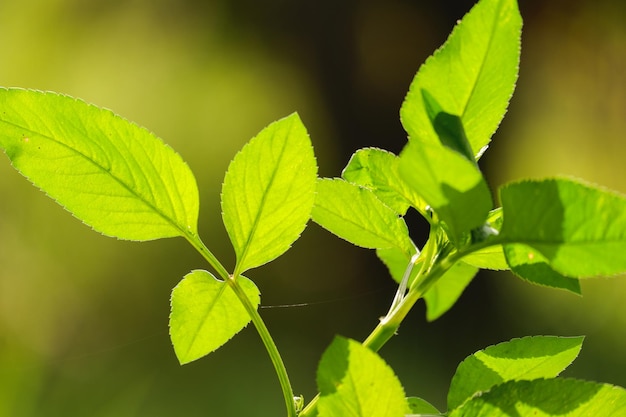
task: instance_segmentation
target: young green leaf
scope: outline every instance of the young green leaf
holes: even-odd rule
[[[541,379],[530,381],[511,381],[495,387],[490,391],[479,396],[474,397],[462,406],[449,413],[449,417],[523,417],[527,416],[538,417],[557,417],[624,416],[626,412],[626,390],[616,386],[572,379],[555,378],[557,379]]]
[[[547,259],[537,251],[526,245],[522,245],[508,244],[505,249],[506,260],[514,274],[522,279],[532,283],[553,288],[562,289],[581,295],[581,290],[579,279],[564,276],[555,271],[551,268]]]
[[[317,373],[317,381],[320,394],[318,405],[318,417],[400,417],[409,412],[403,388],[390,367],[374,352],[353,340],[340,337],[336,337],[324,353],[320,362]]]
[[[411,416],[416,415],[414,416],[418,417],[425,415],[430,416],[437,416],[441,415],[440,411],[435,407],[424,399],[417,397],[408,397],[407,400],[410,410]]]
[[[481,173],[474,163],[466,158],[461,154],[438,143],[430,143],[418,144],[410,142],[401,153],[399,171],[404,181],[423,197],[426,202],[430,205],[444,225],[449,238],[457,247],[461,240],[461,236],[472,229],[480,226],[484,223],[492,206],[491,193]]]
[[[426,315],[428,321],[434,321],[450,309],[458,299],[477,273],[479,269],[463,262],[458,262],[448,270],[426,293],[424,297],[427,307],[427,311]]]
[[[198,190],[192,173],[181,157],[154,135],[107,110],[99,108],[68,96],[31,90],[13,89],[0,89],[0,145],[16,169],[76,217],[100,233],[121,239],[142,241],[168,237],[196,234],[199,205]]]
[[[216,279],[211,273],[203,270],[195,270],[185,276],[183,280],[173,289],[171,299],[170,334],[176,355],[181,364],[185,364],[200,358],[212,352],[223,345],[246,326],[251,320],[247,312],[227,282]],[[250,300],[253,306],[258,307],[260,300],[259,290],[254,283],[243,276],[238,276],[237,281]]]
[[[358,246],[373,249],[397,247],[410,256],[416,251],[409,237],[406,224],[402,218],[380,200],[376,196],[372,191],[340,179],[319,179],[315,204],[312,211],[312,220],[332,233]]]
[[[385,265],[388,269],[393,279],[399,284],[402,280],[402,279],[414,253],[412,254],[408,254],[401,250],[395,247],[390,248],[380,249],[375,250],[378,257]],[[419,267],[413,267],[407,284],[410,285],[419,271]]]
[[[459,365],[452,379],[447,399],[449,411],[458,407],[474,395],[488,391],[493,387],[504,382],[555,377],[561,372],[578,356],[584,337],[577,337],[534,336],[517,339],[495,345],[479,351],[468,357]]]
[[[424,90],[436,98],[444,112],[460,117],[474,155],[479,155],[487,145],[503,117],[513,92],[518,72],[522,20],[515,0],[480,0],[454,29],[445,44],[422,65],[411,84],[409,92],[401,109],[401,121],[411,140],[423,143],[439,143],[439,138],[429,118],[423,97]]]
[[[317,167],[311,143],[306,130],[297,114],[292,115],[273,123],[263,130],[242,149],[231,163],[226,174],[222,190],[222,202],[223,220],[237,256],[236,274],[268,262],[283,254],[298,238],[304,229],[309,218],[314,201],[317,175]]]
[[[507,244],[521,243],[533,248],[542,255],[552,269],[565,276],[577,278],[616,274],[626,271],[626,197],[579,182],[563,179],[550,179],[539,181],[522,181],[504,186],[501,190],[501,199],[504,212],[504,224],[498,239]],[[512,253],[505,246],[505,252]]]
[[[418,211],[425,212],[426,204],[416,192],[404,182],[398,173],[399,158],[391,152],[375,148],[366,148],[355,151],[341,176],[350,182],[372,190],[377,197],[400,215],[405,215],[409,206],[414,206]]]

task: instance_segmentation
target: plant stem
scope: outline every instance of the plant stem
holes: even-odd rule
[[[263,342],[273,364],[280,383],[287,410],[288,417],[297,417],[294,399],[294,395],[285,365],[275,343],[272,338],[270,333],[257,310],[250,302],[248,298],[235,279],[231,277],[227,281],[247,311],[257,331]]]
[[[205,259],[216,271],[224,281],[226,281],[238,298],[248,313],[269,355],[276,372],[281,388],[285,402],[288,417],[297,417],[292,387],[282,358],[275,343],[272,338],[270,333],[260,315],[234,277],[229,274],[226,269],[217,259],[196,234],[185,234],[186,238],[189,242]]]

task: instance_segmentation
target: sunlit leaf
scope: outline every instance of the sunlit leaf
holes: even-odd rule
[[[231,163],[226,174],[222,190],[222,203],[223,219],[237,256],[237,273],[259,266],[272,260],[284,253],[298,238],[304,229],[309,218],[314,201],[317,175],[317,167],[311,143],[306,130],[297,114],[293,114],[272,124],[263,130],[242,149]]]
[[[580,278],[621,273],[626,271],[626,201],[626,197],[576,181],[564,179],[549,179],[538,181],[522,181],[506,185],[501,190],[501,199],[504,212],[504,223],[499,238],[505,243],[520,243],[531,247],[541,254],[553,270],[567,277]]]
[[[485,221],[492,206],[491,194],[481,173],[474,163],[459,153],[439,143],[430,143],[418,144],[410,142],[401,153],[399,171],[406,183],[419,193],[432,208],[443,223],[451,241],[457,245],[460,241],[462,235],[474,228],[481,226]]]
[[[415,415],[417,417],[424,415],[432,416],[436,416],[441,415],[440,411],[435,407],[424,399],[417,397],[408,397],[407,400],[409,407],[411,411],[411,416]]]
[[[409,411],[403,388],[390,367],[374,352],[355,341],[337,336],[324,353],[318,367],[317,380],[320,396],[318,404],[319,417],[401,417]]]
[[[424,296],[427,307],[427,320],[434,321],[442,315],[452,307],[472,280],[478,271],[478,268],[467,264],[463,262],[458,262],[453,266],[428,290]]]
[[[373,249],[396,247],[410,255],[416,251],[408,235],[408,230],[403,218],[377,198],[372,191],[340,179],[319,179],[315,204],[312,213],[312,219],[321,226],[338,236],[358,246]]]
[[[511,381],[495,387],[490,391],[471,399],[461,407],[450,412],[448,417],[561,417],[620,416],[626,415],[626,390],[612,385],[571,379],[556,378],[556,379],[541,379],[530,381]]]
[[[404,215],[408,207],[412,206],[419,210],[424,211],[426,204],[418,193],[404,182],[398,172],[399,158],[391,152],[375,148],[365,148],[356,151],[343,171],[342,176],[345,180],[372,190],[378,198],[399,214]]]
[[[423,143],[436,143],[440,141],[429,118],[423,97],[424,90],[436,98],[443,111],[449,114],[459,116],[463,124],[467,138],[475,155],[479,154],[489,141],[503,117],[513,92],[518,72],[522,20],[515,0],[482,0],[466,15],[454,29],[445,44],[422,65],[411,84],[410,89],[401,110],[401,121],[411,140]]]
[[[0,145],[16,169],[75,216],[100,233],[122,239],[141,241],[196,233],[199,202],[196,182],[189,168],[177,153],[148,131],[106,110],[67,96],[37,91],[16,89],[0,89]]]
[[[233,291],[225,281],[218,280],[209,272],[202,270],[195,270],[188,274],[184,278],[172,291],[170,323],[170,334],[176,355],[181,364],[185,364],[200,358],[212,352],[224,344],[245,327],[251,320],[247,312]],[[259,290],[254,283],[243,276],[238,276],[238,283],[246,294],[254,307],[258,307],[260,300]]]
[[[459,365],[452,379],[448,395],[448,409],[454,409],[473,396],[488,391],[493,387],[504,382],[555,377],[561,372],[578,356],[584,337],[535,336],[516,339],[495,345],[479,351],[468,357]]]

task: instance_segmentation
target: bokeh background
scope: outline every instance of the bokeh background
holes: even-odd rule
[[[152,130],[181,153],[194,171],[201,191],[201,234],[210,248],[231,267],[234,258],[220,219],[219,194],[225,168],[239,148],[270,122],[297,110],[311,133],[322,176],[337,176],[355,149],[375,145],[398,153],[406,140],[397,115],[411,79],[421,63],[444,41],[454,24],[472,5],[473,1],[433,0],[256,1],[252,0],[0,0],[0,84],[67,93],[108,108]],[[95,234],[25,181],[0,157],[0,417],[279,416],[284,414],[279,387],[269,361],[253,327],[247,328],[219,351],[184,367],[177,364],[167,333],[170,291],[186,272],[206,265],[181,238],[145,243],[121,242]],[[519,1],[525,22],[520,79],[507,115],[481,163],[493,188],[513,179],[563,174],[583,178],[626,194],[626,3],[620,0]],[[445,410],[445,392],[458,362],[476,350],[510,338],[535,334],[588,335],[581,356],[564,374],[626,386],[626,278],[585,280],[583,298],[522,283],[507,273],[481,273],[454,308],[437,322],[425,323],[423,305],[419,304],[381,354],[395,369],[410,395],[422,396]],[[315,369],[319,356],[336,333],[362,340],[386,311],[395,287],[371,251],[357,249],[312,224],[286,256],[249,274],[260,286],[264,306],[309,303],[306,307],[268,308],[261,311],[283,354],[296,391],[310,400],[315,391]],[[422,242],[426,233],[418,219],[410,219],[414,240]]]

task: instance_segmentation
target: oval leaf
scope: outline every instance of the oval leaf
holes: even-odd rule
[[[336,337],[322,356],[317,373],[317,381],[320,394],[318,405],[318,412],[320,417],[398,417],[410,412],[408,406],[402,386],[390,367],[374,352],[353,340],[340,337]]]
[[[479,351],[468,357],[459,365],[452,379],[447,400],[449,410],[454,409],[473,396],[482,392],[488,391],[493,387],[504,382],[555,377],[572,363],[579,354],[584,337],[535,336],[516,339],[495,345]]]
[[[371,249],[377,249],[397,247],[409,256],[416,252],[408,234],[408,229],[404,220],[380,200],[376,196],[372,191],[340,179],[319,179],[315,204],[312,213],[312,219],[321,226],[338,236],[358,246]]]
[[[247,312],[227,282],[216,279],[211,273],[203,270],[195,270],[188,274],[184,278],[172,291],[171,304],[171,312],[169,324],[171,338],[177,358],[182,365],[200,358],[219,348],[245,327],[251,320]],[[254,283],[243,276],[239,276],[237,280],[253,306],[258,307],[260,300],[260,293]]]
[[[547,417],[559,417],[624,416],[626,409],[626,390],[612,385],[578,380],[557,378],[557,379],[525,381],[512,381],[493,388],[490,392],[473,398],[461,407],[451,412],[449,417]]]
[[[314,201],[317,175],[317,168],[312,146],[306,130],[297,114],[293,114],[272,124],[263,130],[240,151],[231,163],[226,174],[222,190],[222,207],[224,224],[234,247],[237,257],[236,275],[246,270],[267,263],[287,251],[303,231],[309,218]]]
[[[500,192],[504,215],[504,223],[499,238],[504,243],[521,243],[536,249],[556,272],[569,277],[580,278],[616,274],[626,272],[626,203],[626,197],[621,195],[579,182],[565,179],[550,179],[539,181],[521,181],[504,186]]]
[[[106,110],[65,95],[18,89],[0,89],[0,145],[16,169],[79,219],[100,233],[122,239],[141,241],[196,233],[199,202],[196,182],[191,171],[178,154],[148,131]]]
[[[515,0],[482,0],[472,8],[454,29],[445,44],[422,65],[411,84],[409,92],[401,109],[401,120],[412,141],[431,143],[439,142],[438,136],[430,120],[423,95],[424,90],[436,98],[443,111],[460,117],[474,155],[479,155],[486,146],[503,117],[513,92],[518,72],[522,20]]]
[[[428,321],[434,321],[446,312],[452,307],[475,276],[479,269],[463,262],[457,262],[427,291],[424,297],[427,307],[427,311],[426,315]]]

